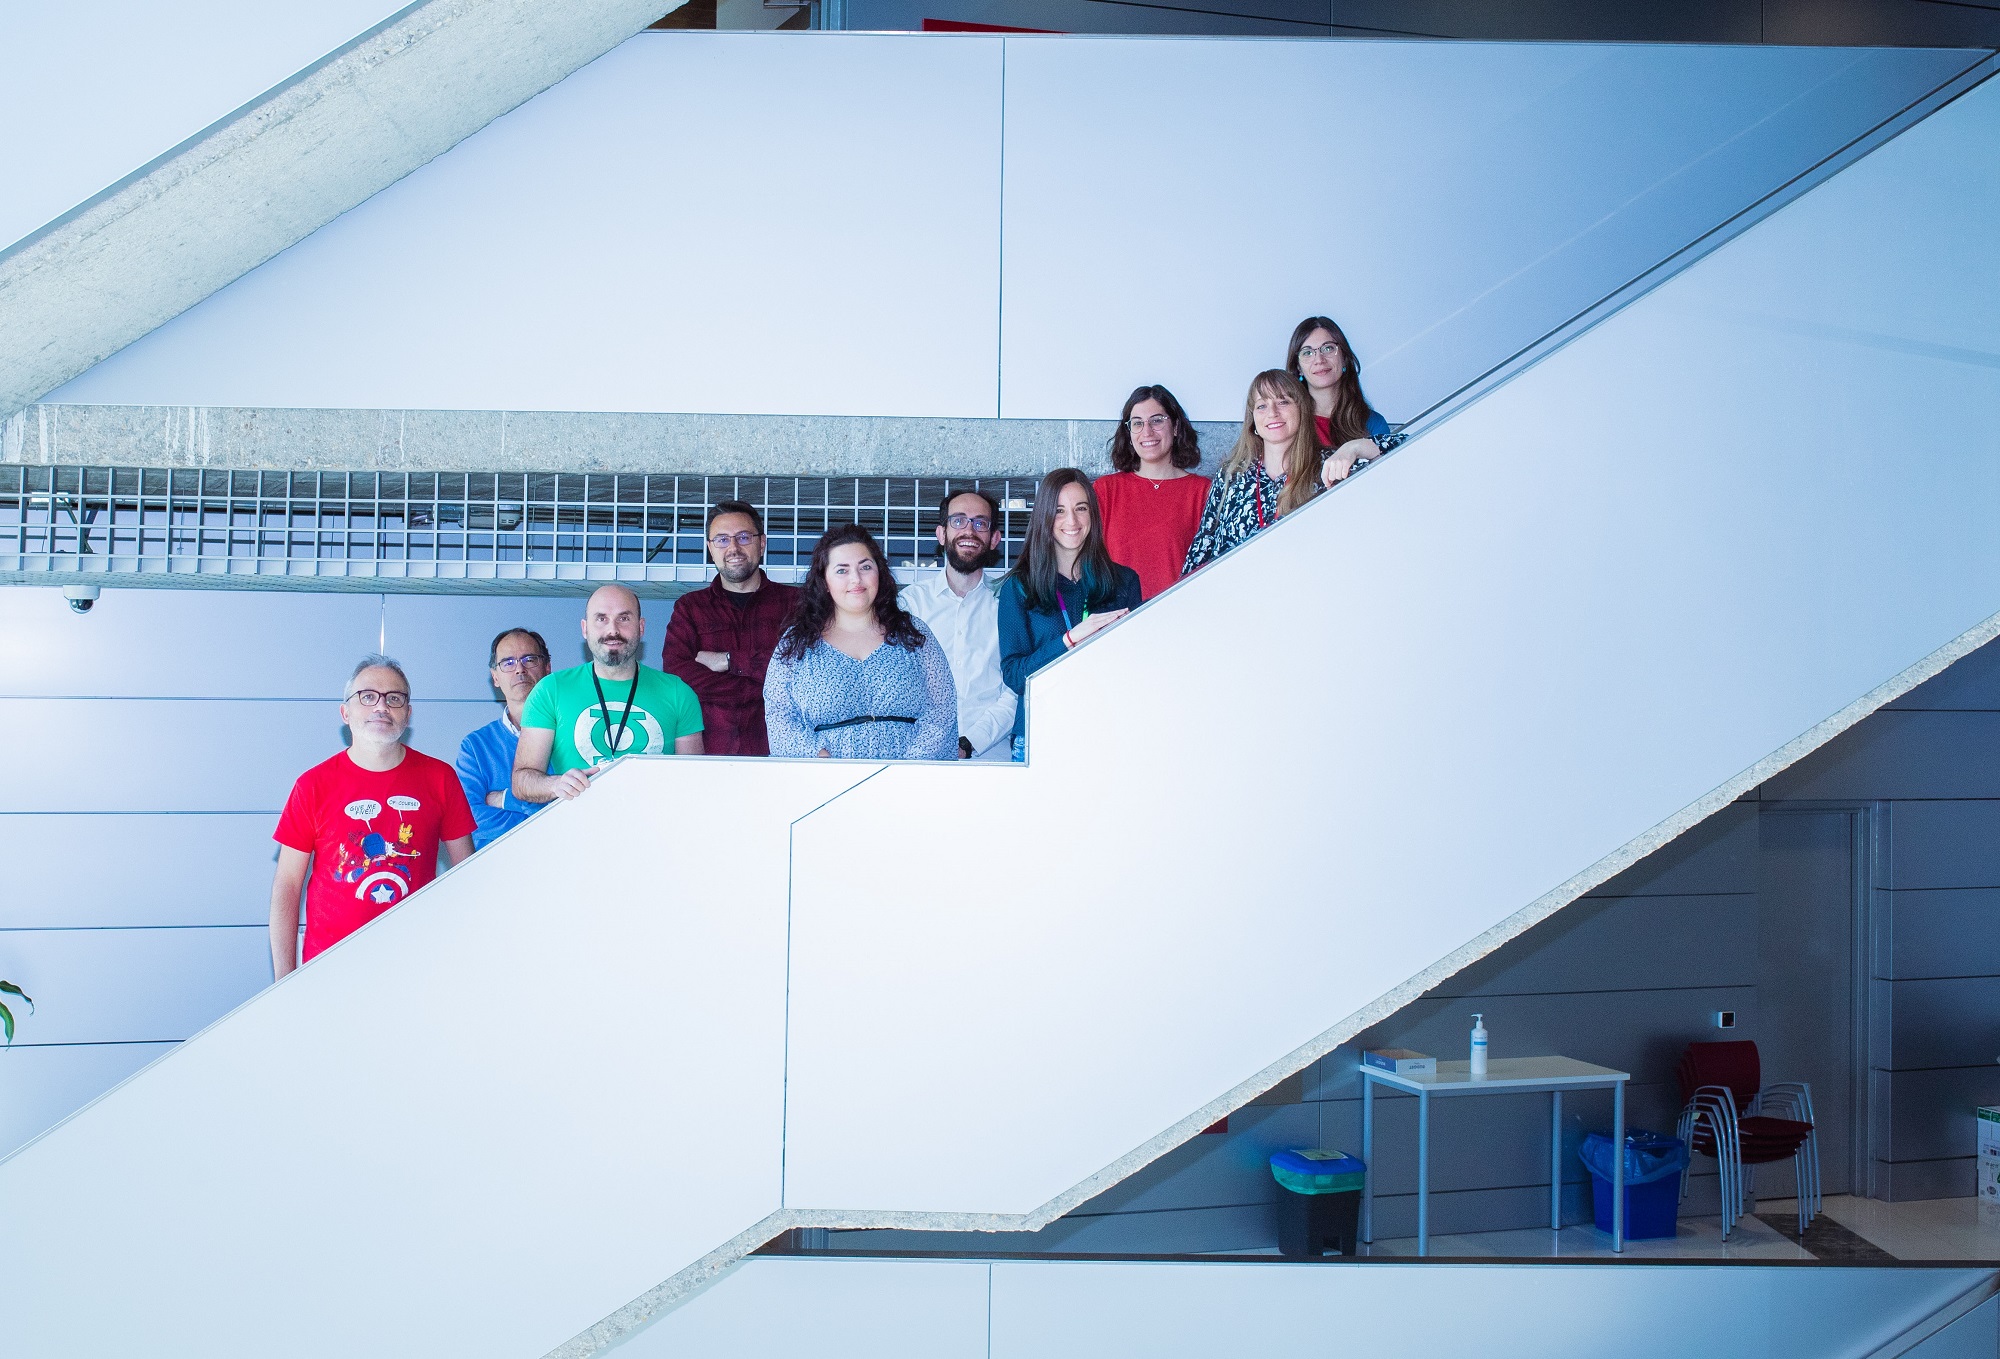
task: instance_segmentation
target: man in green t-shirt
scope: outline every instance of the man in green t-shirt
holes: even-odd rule
[[[641,666],[644,626],[638,596],[621,585],[598,588],[588,601],[581,629],[593,661],[547,675],[538,682],[524,705],[512,778],[514,795],[524,802],[541,803],[576,797],[586,790],[596,770],[625,754],[703,754],[703,717],[694,691],[678,677]]]

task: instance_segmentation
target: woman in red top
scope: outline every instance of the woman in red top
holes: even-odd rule
[[[1129,395],[1109,449],[1113,472],[1096,480],[1093,486],[1101,510],[1106,548],[1112,561],[1131,567],[1139,576],[1142,599],[1151,599],[1176,582],[1198,527],[1211,482],[1209,478],[1190,472],[1201,461],[1197,437],[1176,397],[1163,386],[1145,384]]]

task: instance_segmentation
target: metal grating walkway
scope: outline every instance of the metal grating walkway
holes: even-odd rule
[[[215,577],[338,588],[344,582],[479,583],[620,581],[686,587],[709,579],[704,534],[707,508],[717,500],[742,498],[766,515],[768,567],[776,579],[795,579],[826,529],[855,521],[875,532],[898,569],[933,561],[935,508],[945,489],[981,488],[1002,502],[1003,562],[1018,551],[1036,483],[1002,478],[766,477],[658,474],[304,472],[18,465],[0,468],[0,574],[19,579],[95,577]]]

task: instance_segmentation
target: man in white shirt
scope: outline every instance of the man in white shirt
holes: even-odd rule
[[[949,661],[957,690],[960,758],[1004,761],[1011,758],[1011,741],[1017,698],[1002,678],[999,658],[997,581],[989,583],[984,568],[993,558],[1001,535],[998,506],[984,491],[948,492],[940,504],[935,533],[944,570],[927,574],[898,593],[899,602],[930,629]]]

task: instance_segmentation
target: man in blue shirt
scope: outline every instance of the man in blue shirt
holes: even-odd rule
[[[526,819],[542,805],[522,802],[511,793],[511,782],[523,708],[536,683],[550,672],[550,658],[544,638],[532,630],[517,628],[502,632],[491,644],[489,662],[491,681],[506,703],[503,717],[469,734],[463,741],[455,766],[476,822],[473,842],[475,851]]]

